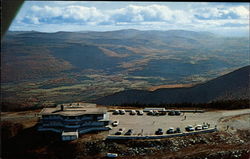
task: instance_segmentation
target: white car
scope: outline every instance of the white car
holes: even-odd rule
[[[202,129],[208,129],[209,128],[208,125],[202,125]]]
[[[111,124],[114,126],[118,126],[119,122],[118,120],[115,121]]]
[[[130,115],[135,115],[136,113],[136,111],[135,110],[131,110]]]
[[[120,114],[123,115],[125,114],[125,110],[120,110]]]
[[[139,110],[138,113],[138,115],[143,115],[143,111],[141,110]]]
[[[202,125],[196,125],[195,130],[202,130]]]

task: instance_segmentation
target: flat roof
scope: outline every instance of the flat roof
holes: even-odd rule
[[[165,111],[165,108],[144,108],[144,111],[154,110]]]
[[[62,104],[63,106],[63,110],[61,110],[61,105],[56,106],[58,107],[50,108],[45,108],[39,113],[42,115],[55,115],[72,116],[78,116],[88,114],[105,114],[107,112],[107,108],[103,107],[96,107],[96,105],[95,104],[91,104],[85,103],[87,104],[77,105],[71,105],[73,104],[66,105]]]
[[[76,132],[67,132],[63,131],[62,134],[62,136],[78,136],[78,132],[74,131]]]

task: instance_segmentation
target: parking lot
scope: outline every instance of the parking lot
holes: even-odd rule
[[[175,128],[179,127],[183,133],[184,131],[185,133],[185,128],[187,125],[191,125],[195,127],[197,125],[201,125],[204,123],[208,123],[211,127],[215,127],[216,123],[219,118],[219,114],[221,113],[217,112],[210,113],[212,112],[197,113],[187,112],[183,113],[182,111],[181,115],[176,116],[172,116],[168,115],[168,113],[165,115],[157,115],[155,116],[149,115],[145,112],[141,115],[130,115],[130,112],[126,111],[127,112],[123,115],[119,114],[115,115],[111,112],[109,112],[111,121],[119,121],[119,122],[118,126],[113,127],[109,132],[110,135],[114,135],[120,128],[125,128],[125,130],[123,134],[129,130],[129,129],[133,129],[134,130],[132,135],[140,135],[141,133],[144,135],[154,135],[156,130],[160,128],[162,128],[165,135],[167,130],[171,127]]]

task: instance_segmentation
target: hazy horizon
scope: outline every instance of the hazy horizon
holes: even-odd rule
[[[9,31],[27,31],[50,32],[66,31],[67,32],[94,31],[109,31],[129,29],[144,30],[157,30],[161,31],[174,30],[184,30],[200,32],[209,32],[221,36],[240,36],[249,37],[249,3],[232,3],[228,2],[224,3],[216,2],[217,3],[209,2],[114,2],[104,1],[100,2],[76,1],[52,1],[48,2],[36,1],[26,1],[21,8],[19,12],[9,28]]]
[[[47,33],[57,33],[62,32],[75,33],[79,32],[79,33],[96,32],[102,32],[119,31],[128,30],[145,31],[159,31],[163,32],[174,31],[185,31],[201,33],[210,33],[216,36],[221,37],[237,37],[241,38],[241,37],[245,38],[249,38],[249,35],[216,35],[216,33],[207,31],[201,31],[187,30],[179,29],[163,30],[142,30],[130,28],[126,29],[122,29],[112,30],[105,30],[101,31],[95,30],[87,30],[71,31],[53,31],[55,32],[44,31],[28,30],[8,30],[8,32],[30,32]]]

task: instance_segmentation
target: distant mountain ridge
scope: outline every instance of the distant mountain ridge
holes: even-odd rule
[[[202,71],[221,70],[228,68],[238,68],[247,64],[246,59],[248,57],[249,47],[246,47],[250,39],[244,38],[222,38],[207,32],[199,32],[180,30],[156,31],[158,30],[144,31],[132,29],[121,30],[101,32],[94,32],[90,31],[82,32],[63,32],[47,33],[31,31],[8,32],[2,42],[2,81],[7,82],[27,80],[59,76],[65,72],[86,69],[91,67],[94,69],[116,73],[131,74],[137,76],[143,74],[148,77],[152,67],[158,75],[171,78],[173,72],[165,67],[176,67],[179,79],[187,75],[200,74]],[[194,65],[197,65],[196,69],[192,69]],[[182,75],[182,72],[186,72],[188,74]],[[55,64],[60,69],[55,69]],[[29,65],[29,69],[24,68]],[[94,67],[96,64],[97,68]]]
[[[43,103],[59,103],[81,101],[91,102],[102,97],[113,94],[117,92],[134,89],[146,90],[153,86],[187,84],[200,83],[242,67],[249,65],[249,38],[222,37],[206,32],[199,32],[184,30],[172,30],[164,31],[150,30],[146,31],[131,29],[99,32],[94,31],[78,32],[60,32],[48,33],[31,31],[17,32],[8,32],[2,40],[1,57],[1,73],[2,93],[3,101],[10,103],[22,103],[19,105],[43,105]]]
[[[107,105],[120,105],[126,103],[154,104],[169,103],[205,103],[220,100],[227,100],[246,99],[250,99],[250,66],[246,66],[230,73],[214,79],[202,84],[197,85],[193,87],[187,88],[164,88],[153,91],[129,90],[116,93],[112,95],[101,98],[96,101],[98,104]]]

